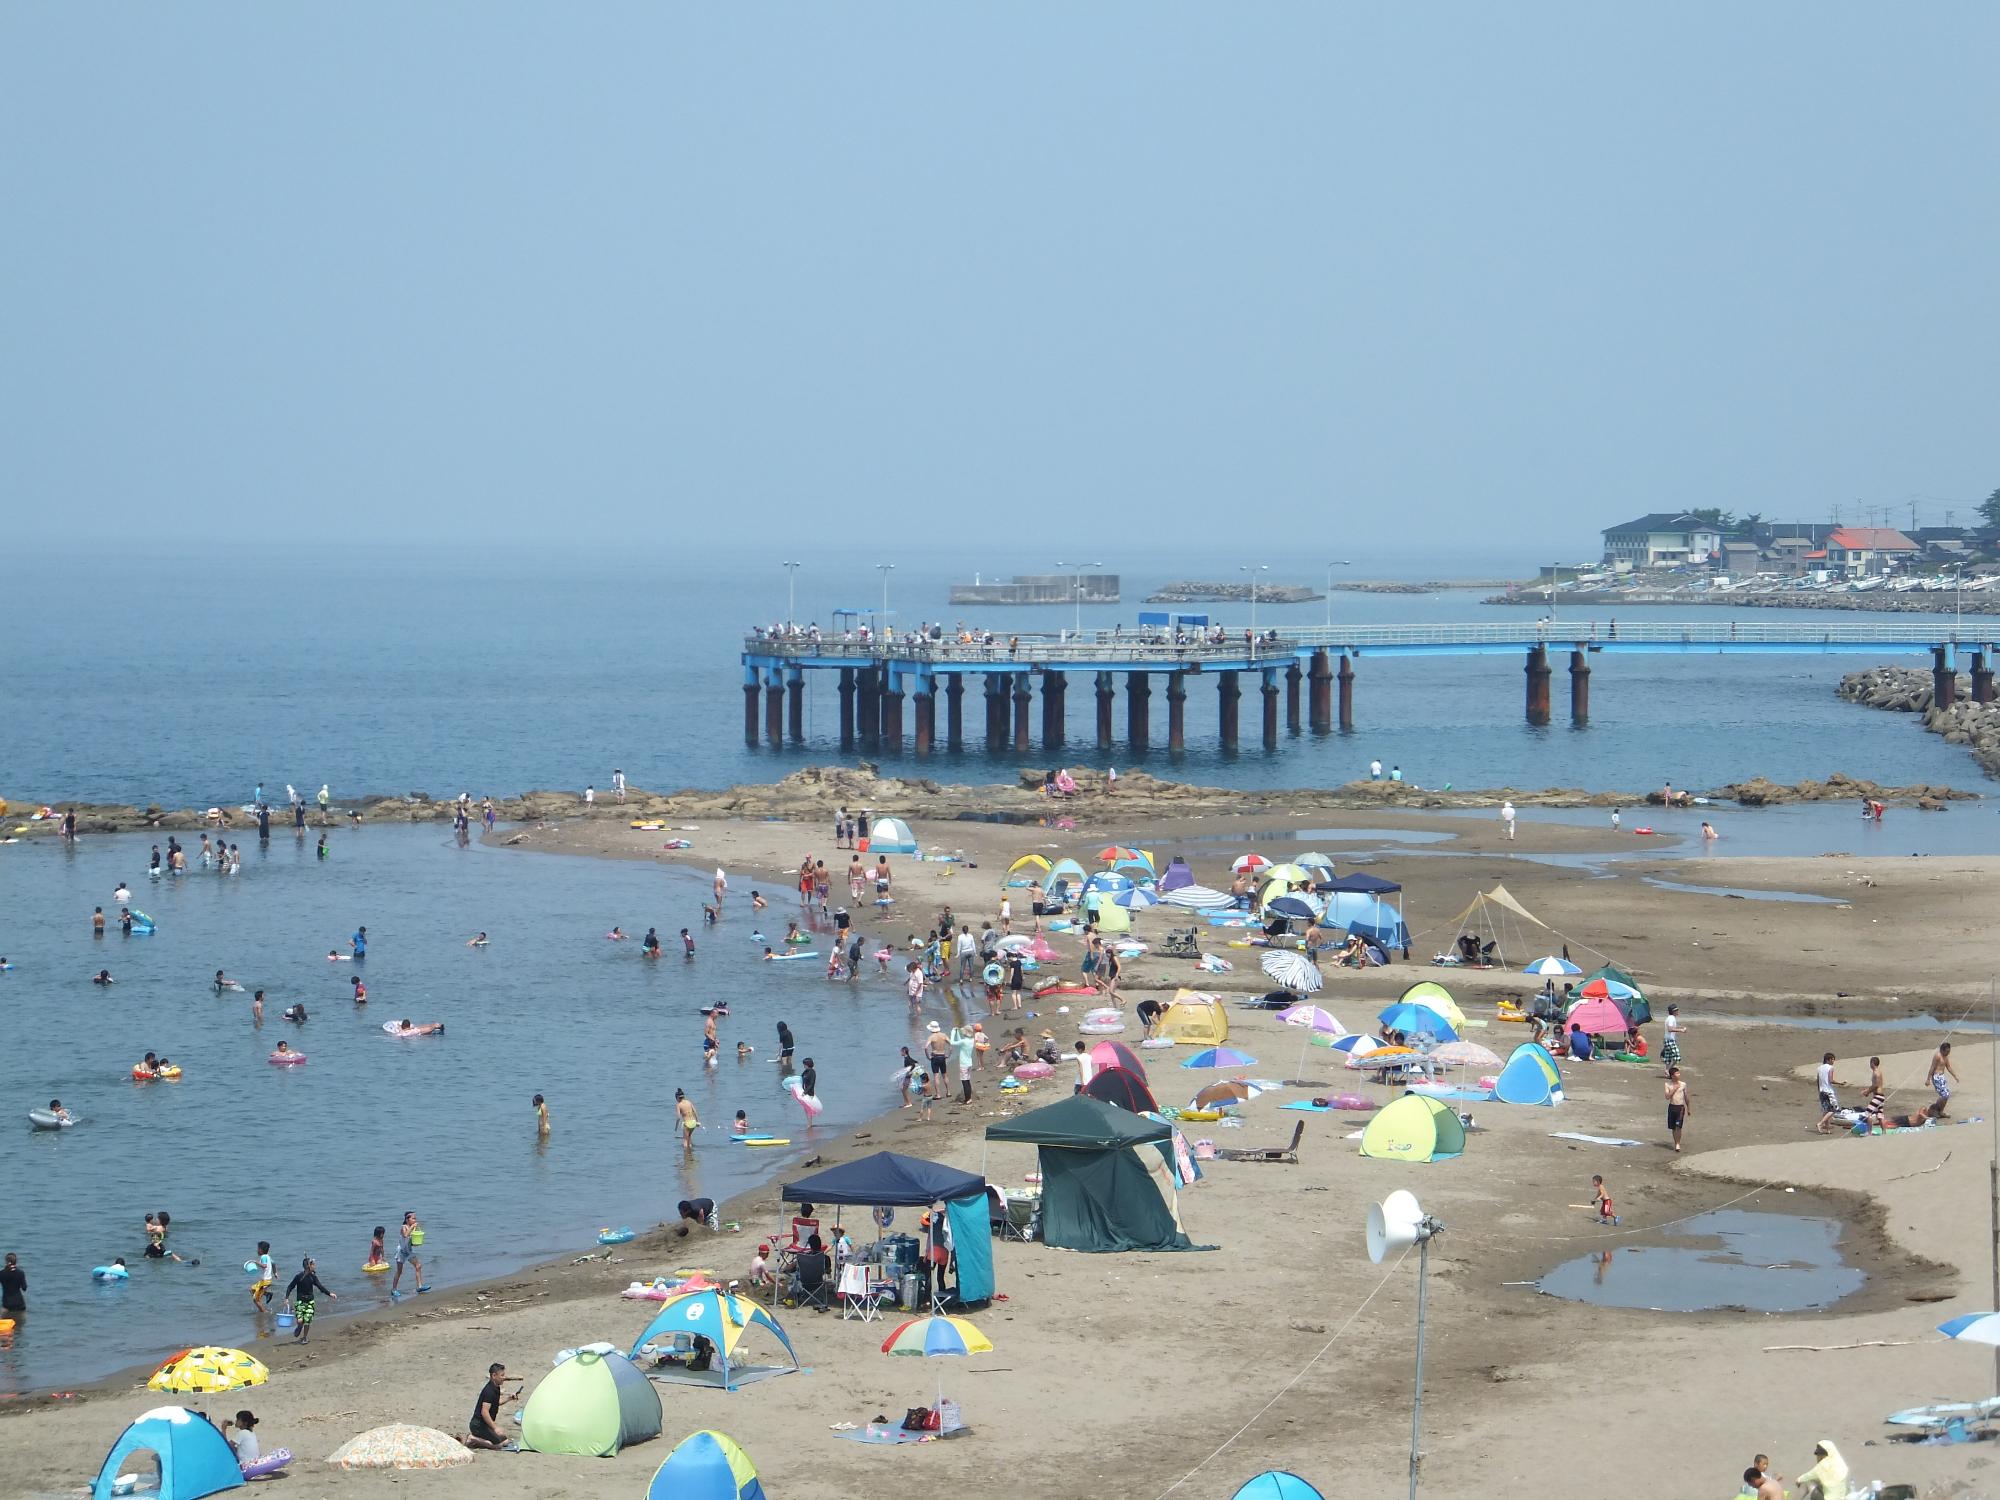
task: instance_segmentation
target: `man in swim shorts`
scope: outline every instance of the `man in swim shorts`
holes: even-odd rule
[[[1937,1117],[1942,1118],[1951,1095],[1953,1083],[1958,1079],[1951,1060],[1952,1043],[1947,1041],[1941,1043],[1931,1058],[1928,1070],[1929,1080],[1937,1096]]]
[[[294,1342],[303,1343],[309,1339],[310,1328],[315,1315],[317,1297],[320,1292],[337,1301],[337,1295],[324,1285],[316,1275],[316,1263],[311,1256],[303,1258],[301,1270],[289,1281],[285,1297],[294,1310],[295,1320]]]

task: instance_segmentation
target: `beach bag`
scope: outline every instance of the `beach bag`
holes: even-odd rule
[[[941,1430],[941,1418],[935,1410],[928,1408],[909,1408],[902,1424],[902,1430],[913,1432],[936,1431]]]

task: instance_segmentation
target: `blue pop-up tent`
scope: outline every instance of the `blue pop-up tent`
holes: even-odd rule
[[[1560,1072],[1552,1055],[1540,1045],[1530,1042],[1517,1046],[1495,1080],[1494,1093],[1495,1100],[1512,1104],[1553,1105],[1562,1101]]]
[[[1354,871],[1317,888],[1329,902],[1322,923],[1355,933],[1385,949],[1408,948],[1409,938],[1402,914],[1396,906],[1384,902],[1383,897],[1403,890],[1398,883]]]
[[[121,1466],[136,1453],[151,1452],[158,1467],[158,1485],[147,1492],[159,1500],[194,1500],[244,1485],[245,1481],[231,1445],[206,1417],[179,1405],[149,1409],[132,1422],[114,1443],[92,1487],[92,1500],[112,1500]]]

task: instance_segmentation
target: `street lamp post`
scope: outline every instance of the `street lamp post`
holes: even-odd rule
[[[1070,562],[1058,561],[1056,565],[1059,569],[1076,569],[1074,584],[1074,595],[1076,611],[1076,635],[1081,638],[1081,594],[1083,569],[1098,569],[1105,565],[1101,562]]]
[[[1331,604],[1332,587],[1331,578],[1333,568],[1341,566],[1351,566],[1351,560],[1340,560],[1327,563],[1326,570],[1325,603],[1326,607],[1326,626],[1330,629],[1332,621],[1331,617],[1332,613]]]
[[[1267,565],[1240,565],[1239,570],[1250,575],[1250,657],[1254,662],[1258,640],[1257,627],[1258,574],[1269,570]]]
[[[889,616],[889,592],[890,576],[895,564],[884,562],[875,565],[882,575],[882,598],[881,615],[878,632],[883,646],[883,654],[887,656],[890,635]]]
[[[795,593],[796,571],[803,564],[796,560],[785,560],[780,563],[788,572],[788,601],[786,623],[788,627],[794,624],[796,615],[795,604]]]

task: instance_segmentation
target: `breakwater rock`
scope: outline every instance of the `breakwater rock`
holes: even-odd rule
[[[1659,805],[1661,790],[1641,793],[1562,788],[1429,789],[1409,782],[1359,780],[1336,786],[1247,791],[1164,780],[1137,770],[1119,774],[1113,787],[1102,770],[1071,767],[1076,795],[1055,799],[1043,792],[1044,770],[1022,770],[1012,785],[964,785],[890,774],[865,761],[853,766],[807,766],[771,783],[659,793],[629,788],[623,804],[602,793],[588,804],[579,792],[542,790],[494,800],[497,819],[513,824],[585,819],[667,825],[717,817],[820,821],[842,808],[934,820],[962,819],[1029,823],[1071,817],[1102,822],[1312,809],[1424,810],[1497,807],[1505,800],[1520,806],[1603,808]],[[17,799],[5,813],[0,832],[17,836],[54,836],[62,813],[74,810],[80,834],[221,829],[237,838],[256,836],[256,818],[239,807],[167,810],[160,807],[51,801],[47,818]],[[1890,787],[1838,775],[1788,786],[1760,779],[1717,788],[1705,796],[1752,806],[1873,796],[1889,802],[1937,805],[1978,794],[1937,786]],[[363,822],[450,822],[457,803],[415,792],[341,801],[324,813],[314,806],[307,814],[308,829],[338,826],[358,812]],[[273,837],[282,837],[292,824],[288,807],[272,809]]]
[[[1919,715],[1925,729],[1942,736],[1949,743],[1966,746],[1989,776],[2000,776],[2000,704],[1973,702],[1969,677],[1961,673],[1957,678],[1953,705],[1941,708],[1936,704],[1932,674],[1927,668],[1881,667],[1845,675],[1835,691],[1841,698],[1873,708]]]

